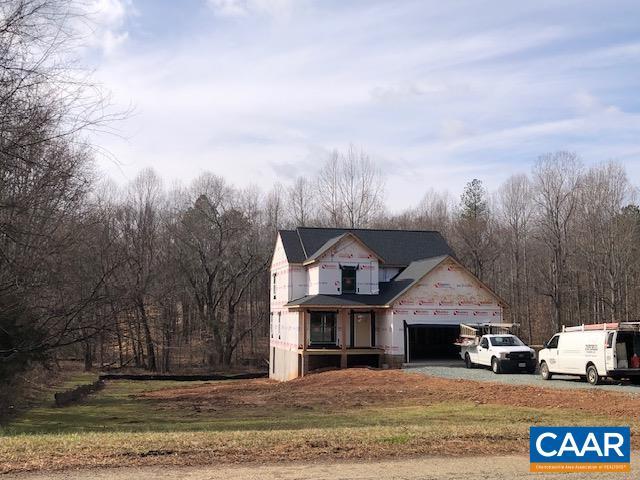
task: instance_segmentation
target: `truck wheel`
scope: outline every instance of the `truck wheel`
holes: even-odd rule
[[[632,384],[636,385],[640,385],[640,377],[636,377],[631,377],[630,380]]]
[[[543,380],[551,380],[552,378],[552,374],[549,370],[547,363],[543,361],[540,365],[540,373]]]
[[[493,373],[498,374],[502,373],[501,370],[500,364],[497,358],[495,357],[493,357],[491,361],[491,368],[493,372]]]
[[[589,365],[586,370],[587,378],[588,383],[592,385],[596,385],[600,383],[600,377],[596,368],[594,365]]]
[[[467,369],[471,369],[475,366],[474,365],[471,361],[469,353],[466,353],[464,358],[465,366]]]

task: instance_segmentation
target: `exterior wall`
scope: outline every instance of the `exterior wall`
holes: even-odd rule
[[[307,295],[308,289],[307,271],[302,265],[294,265],[289,265],[289,282],[288,299],[289,301],[300,298]]]
[[[273,307],[281,305],[288,301],[289,289],[289,265],[282,242],[279,236],[278,236],[271,265],[270,276],[270,298],[272,310],[273,313]],[[275,283],[275,289],[273,277],[274,275],[276,276]]]
[[[305,267],[299,264],[290,264],[287,259],[280,237],[278,237],[274,251],[270,273],[270,295],[272,306],[277,305],[282,305],[287,302],[307,295],[308,288],[307,273]],[[273,274],[277,275],[274,289]]]
[[[316,263],[309,267],[308,272],[309,295],[318,294],[337,295],[341,293],[342,276],[340,266],[354,266],[358,267],[356,274],[356,294],[379,294],[378,278],[379,274],[378,259],[374,254],[352,238],[347,237],[343,239],[320,257]]]
[[[404,343],[403,339],[399,344],[393,340],[397,337],[396,331],[399,327],[393,323],[393,313],[391,309],[381,309],[375,311],[376,319],[376,347],[384,349],[383,364],[391,368],[400,368],[404,360]],[[400,335],[403,336],[402,330],[404,326],[400,324]]]
[[[270,377],[280,380],[286,380],[298,377],[299,317],[299,313],[290,311],[284,306],[287,302],[304,294],[297,296],[303,287],[306,291],[306,276],[301,265],[289,265],[280,237],[277,238],[271,267],[270,310]],[[276,276],[275,289],[273,281],[274,273]]]
[[[321,283],[323,287],[322,289],[324,294],[328,289],[329,282],[333,283],[333,280],[331,276],[331,272],[325,272],[323,268],[319,264],[315,264],[307,267],[307,275],[308,295],[315,295],[321,293]],[[337,294],[337,290],[332,290],[331,294]]]
[[[298,369],[299,363],[299,355],[297,352],[280,349],[275,347],[270,347],[270,366],[269,377],[281,381],[285,381],[294,379],[300,376]]]
[[[271,314],[270,343],[270,378],[275,378],[279,380],[286,380],[298,377],[298,354],[300,331],[300,313],[283,308],[285,309],[275,309]],[[275,356],[275,366],[274,363],[274,354]]]
[[[392,329],[391,352],[404,355],[405,350],[404,339],[404,324],[411,325],[458,325],[462,323],[503,323],[503,309],[492,292],[475,279],[468,271],[451,260],[445,262],[427,275],[417,284],[394,303],[392,307]]]

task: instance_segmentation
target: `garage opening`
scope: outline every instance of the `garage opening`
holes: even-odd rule
[[[408,325],[406,330],[407,334],[407,362],[416,362],[428,360],[453,359],[459,359],[459,347],[453,344],[458,338],[460,333],[460,329],[459,325]]]

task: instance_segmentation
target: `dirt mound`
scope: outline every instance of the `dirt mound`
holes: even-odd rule
[[[292,408],[322,408],[328,410],[362,406],[408,405],[429,405],[453,400],[484,404],[493,404],[540,408],[563,408],[622,418],[640,418],[640,410],[637,396],[598,390],[559,390],[529,386],[515,386],[485,382],[438,378],[390,370],[347,369],[309,375],[303,378],[281,383],[265,379],[210,383],[197,386],[162,390],[145,393],[141,397],[170,402],[175,406],[182,403],[204,410],[222,411],[229,409],[287,405]]]

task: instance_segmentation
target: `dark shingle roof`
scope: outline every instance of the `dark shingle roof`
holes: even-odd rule
[[[455,255],[440,233],[435,231],[359,229],[319,228],[300,227],[295,230],[281,230],[280,233],[288,260],[292,263],[302,263],[328,242],[349,232],[353,234],[385,261],[386,265],[406,266],[416,260],[445,255]]]
[[[302,246],[296,230],[281,230],[279,231],[287,258],[290,263],[302,263],[306,257],[302,247]]]
[[[377,295],[345,294],[339,295],[308,295],[296,300],[289,301],[285,306],[380,306],[389,305],[448,257],[448,255],[443,255],[436,257],[414,261],[390,282],[380,283],[380,293]]]

